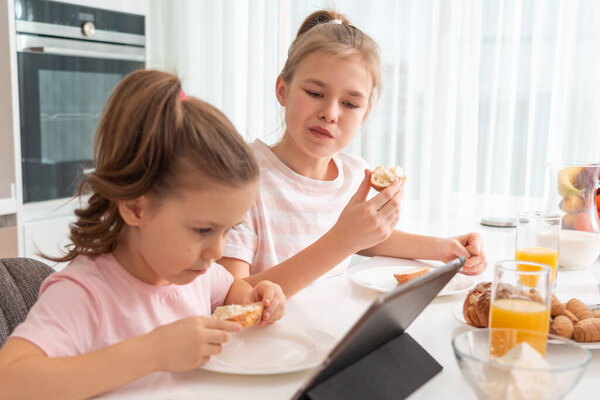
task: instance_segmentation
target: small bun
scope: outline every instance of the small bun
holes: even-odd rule
[[[372,187],[377,191],[381,191],[397,180],[401,180],[404,184],[407,178],[402,168],[398,166],[379,166],[374,169],[371,175],[370,182]]]
[[[332,10],[319,10],[309,15],[303,22],[300,27],[298,31],[297,36],[298,37],[317,25],[330,22],[334,20],[338,20],[343,23],[341,24],[350,25],[350,21],[343,15],[336,12]]]

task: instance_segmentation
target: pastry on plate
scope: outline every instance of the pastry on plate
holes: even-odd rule
[[[488,323],[491,298],[491,282],[482,282],[469,292],[466,297],[463,304],[463,315],[467,323],[472,326],[486,328],[488,327]]]
[[[393,273],[399,285],[409,281],[417,278],[429,272],[432,268],[425,266],[421,267],[416,267],[408,269],[399,273]]]

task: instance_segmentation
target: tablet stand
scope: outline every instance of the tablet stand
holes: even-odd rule
[[[306,391],[300,399],[305,400],[367,399],[371,400],[386,399],[404,399],[442,370],[442,366],[433,358],[407,333],[403,333],[384,344],[375,350],[324,381]]]

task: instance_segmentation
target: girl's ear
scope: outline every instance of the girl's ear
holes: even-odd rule
[[[281,75],[279,75],[276,81],[276,96],[281,106],[285,107],[286,91],[286,84]]]
[[[130,226],[140,226],[145,210],[147,206],[147,199],[143,196],[136,199],[130,200],[118,201],[118,209],[121,216],[125,223]]]

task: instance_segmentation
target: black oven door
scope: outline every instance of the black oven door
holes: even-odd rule
[[[87,169],[93,168],[93,138],[104,106],[112,90],[123,77],[133,70],[145,67],[143,61],[127,60],[112,58],[94,57],[92,53],[84,56],[58,54],[53,48],[46,46],[18,52],[18,62],[23,193],[23,199],[25,203],[70,197],[76,193],[82,177]]]

